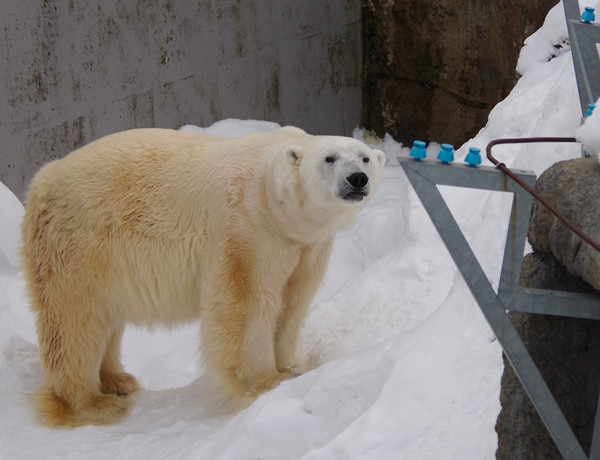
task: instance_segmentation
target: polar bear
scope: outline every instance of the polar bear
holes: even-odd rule
[[[125,373],[120,361],[120,343],[125,324],[174,326],[186,322],[200,320],[202,354],[226,393],[242,406],[256,396],[302,371],[294,352],[300,326],[326,269],[335,233],[351,225],[358,211],[364,207],[380,182],[385,155],[352,138],[310,135],[297,128],[285,127],[278,130],[235,138],[222,138],[195,133],[158,129],[138,129],[107,136],[43,167],[31,183],[23,221],[21,256],[32,309],[35,315],[44,378],[32,399],[41,422],[54,427],[113,423],[125,417],[131,401],[126,397],[139,389],[134,377]]]

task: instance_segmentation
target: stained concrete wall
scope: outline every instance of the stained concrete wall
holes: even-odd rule
[[[299,126],[315,134],[349,134],[359,123],[361,106],[362,60],[361,2],[357,0],[173,0],[163,2],[148,0],[26,0],[0,3],[0,179],[21,198],[34,172],[44,163],[106,134],[132,128],[151,126],[177,128],[184,124],[208,125],[217,120],[230,117],[263,119]]]

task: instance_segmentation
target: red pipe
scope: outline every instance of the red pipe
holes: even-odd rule
[[[504,144],[537,143],[571,143],[578,142],[575,138],[563,137],[534,137],[532,138],[511,138],[494,140],[489,143],[486,149],[487,158],[499,169],[508,176],[529,193],[549,211],[555,216],[566,226],[584,241],[595,249],[600,252],[600,244],[582,232],[577,228],[565,217],[560,213],[540,195],[507,168],[505,164],[500,162],[492,156],[491,150],[495,145]]]

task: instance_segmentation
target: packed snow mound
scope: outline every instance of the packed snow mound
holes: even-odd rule
[[[239,137],[256,132],[263,132],[275,130],[281,127],[278,123],[259,120],[246,120],[226,119],[214,123],[210,126],[205,128],[192,125],[185,125],[180,128],[181,131],[195,132],[205,134],[222,137]]]
[[[565,53],[570,51],[570,45],[567,27],[564,12],[564,8],[561,2],[551,9],[546,18],[542,27],[537,31],[526,39],[522,48],[520,54],[516,69],[519,74],[524,75],[528,72],[529,68],[537,64],[543,64]]]
[[[18,257],[19,229],[19,225],[24,213],[24,207],[18,199],[4,184],[0,183],[0,220],[0,276],[5,275],[14,275],[18,270]]]

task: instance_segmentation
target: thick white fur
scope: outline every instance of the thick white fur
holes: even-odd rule
[[[113,423],[127,414],[130,396],[138,387],[134,378],[124,372],[120,362],[120,339],[126,324],[171,326],[201,318],[203,357],[216,373],[225,390],[241,404],[299,372],[295,349],[300,326],[326,268],[335,232],[349,225],[367,200],[347,201],[338,195],[347,173],[360,170],[369,176],[370,196],[379,183],[384,155],[349,137],[310,136],[298,128],[288,128],[231,139],[160,129],[132,130],[102,138],[41,169],[31,184],[22,229],[22,260],[37,327],[44,377],[32,399],[42,422],[50,426],[74,426]],[[335,163],[324,159],[335,154]]]

